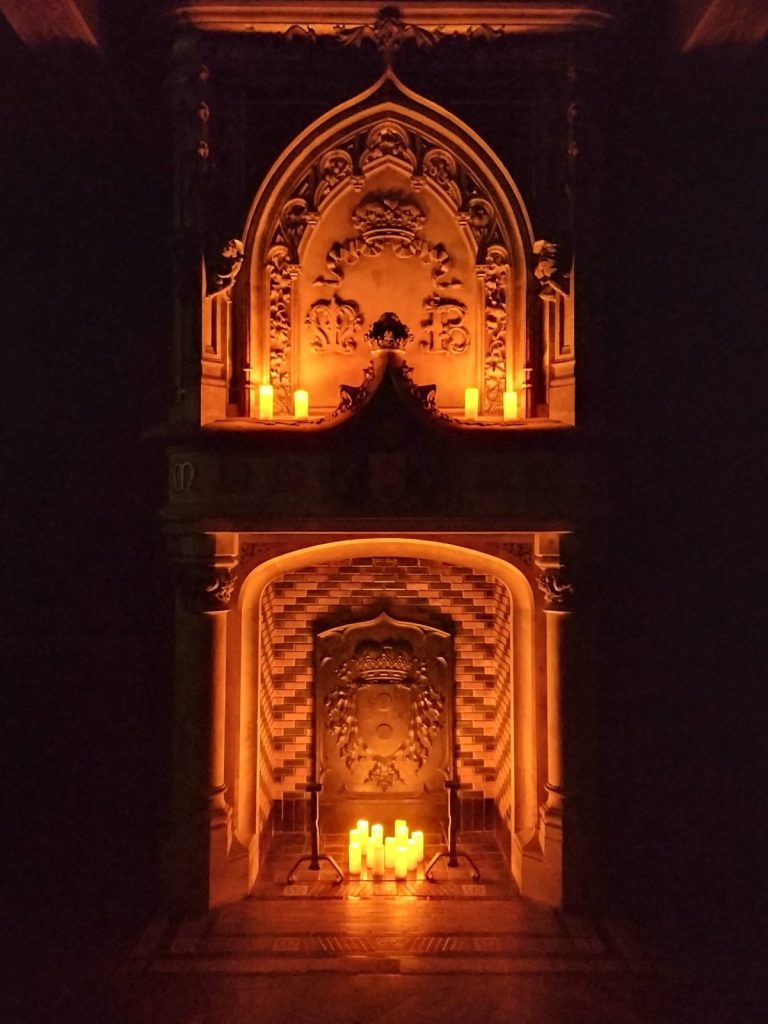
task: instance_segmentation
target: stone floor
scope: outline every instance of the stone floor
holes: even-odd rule
[[[472,879],[467,865],[449,869],[442,860],[432,884],[423,878],[423,867],[406,881],[356,879],[334,884],[332,871],[300,869],[293,885],[285,881],[291,866],[306,847],[302,836],[281,836],[274,846],[250,898],[196,918],[173,923],[159,916],[119,956],[95,952],[90,963],[62,968],[56,985],[23,990],[3,1021],[93,1024],[373,1024],[475,1024],[623,1024],[755,1022],[746,1003],[722,1002],[716,991],[683,978],[663,962],[640,952],[616,928],[542,908],[518,896],[502,856],[489,833],[464,836],[464,847],[482,872],[479,882]],[[336,857],[346,871],[342,837],[330,837],[324,849]]]

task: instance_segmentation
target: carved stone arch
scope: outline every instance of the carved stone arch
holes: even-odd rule
[[[448,111],[407,89],[389,69],[370,89],[327,113],[299,135],[274,164],[254,201],[246,224],[244,269],[235,286],[237,350],[244,381],[274,384],[276,414],[290,415],[292,389],[306,388],[318,413],[333,409],[341,383],[357,383],[370,357],[363,335],[384,309],[394,309],[410,327],[415,339],[407,354],[418,382],[436,384],[439,407],[448,412],[460,410],[465,386],[479,386],[483,412],[499,416],[504,388],[523,388],[527,355],[526,322],[533,236],[524,204],[508,172],[482,138]],[[272,255],[278,250],[283,263],[276,268]]]

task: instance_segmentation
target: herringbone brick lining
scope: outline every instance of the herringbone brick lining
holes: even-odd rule
[[[302,792],[309,770],[312,668],[312,628],[315,621],[343,609],[350,619],[363,618],[385,602],[402,617],[437,614],[452,619],[455,630],[456,725],[460,749],[458,765],[461,781],[479,794],[496,799],[499,812],[509,827],[511,823],[510,690],[510,598],[506,586],[495,578],[453,564],[410,558],[370,557],[320,564],[287,574],[271,582],[264,593],[261,625],[259,829],[265,826],[273,801],[293,792]]]

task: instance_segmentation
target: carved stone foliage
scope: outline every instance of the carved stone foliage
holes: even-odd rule
[[[451,638],[441,631],[392,619],[384,612],[375,619],[333,629],[320,634],[316,642],[317,685],[318,773],[323,780],[326,799],[368,794],[416,797],[431,789],[439,794],[443,789],[443,774],[450,764],[452,692],[449,668]]]
[[[508,254],[501,246],[493,246],[488,249],[485,262],[477,271],[483,283],[484,303],[484,342],[485,346],[484,367],[484,403],[487,411],[492,411],[500,407],[506,382],[506,366],[509,276]]]
[[[547,569],[539,574],[536,579],[537,588],[543,593],[546,606],[562,610],[568,610],[573,598],[575,590],[574,585],[568,581],[562,569]]]
[[[229,289],[234,283],[243,263],[244,257],[244,249],[243,242],[238,239],[230,239],[221,248],[218,260],[212,270],[213,286],[208,288],[209,295]]]
[[[277,410],[287,414],[291,412],[290,358],[291,344],[292,286],[298,270],[290,261],[287,249],[283,246],[274,246],[269,254],[267,266],[269,285],[270,375],[270,382],[274,387],[275,405]]]
[[[224,607],[228,607],[232,599],[233,594],[237,581],[237,575],[230,570],[223,570],[215,574],[204,586],[205,593],[211,599],[213,604]]]
[[[305,321],[312,331],[311,348],[317,353],[330,352],[350,354],[356,350],[361,339],[360,329],[363,321],[358,304],[353,301],[345,301],[336,293],[332,299],[319,299],[311,305]]]

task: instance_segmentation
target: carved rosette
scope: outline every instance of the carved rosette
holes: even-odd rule
[[[571,609],[575,589],[573,584],[568,581],[562,569],[548,569],[541,572],[536,578],[537,587],[543,593],[546,606],[554,610],[567,611]]]

